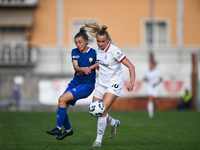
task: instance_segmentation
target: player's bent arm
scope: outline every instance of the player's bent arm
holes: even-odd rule
[[[92,72],[91,71],[89,68],[90,67],[79,67],[78,65],[78,61],[76,60],[72,60],[73,66],[75,71],[82,72],[83,72],[87,75]]]
[[[130,83],[133,83],[134,85],[135,81],[135,67],[126,57],[122,62],[125,66],[129,68],[130,79]]]
[[[98,64],[96,63],[89,67],[90,70],[96,69],[98,66]]]
[[[77,71],[83,71],[80,69],[82,68],[78,66],[78,60],[72,60],[74,70]]]
[[[146,82],[149,80],[145,77],[143,80]]]
[[[158,83],[159,85],[162,81],[162,78],[160,76]]]
[[[156,86],[162,82],[162,78],[160,77],[158,82],[153,85]]]
[[[126,57],[122,62],[125,66],[129,68],[130,80],[130,82],[127,87],[128,91],[134,90],[133,89],[134,84],[135,86],[135,67]]]

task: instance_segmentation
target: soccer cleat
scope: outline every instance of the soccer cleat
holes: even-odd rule
[[[109,127],[111,127],[111,131],[110,138],[113,138],[115,136],[117,129],[117,127],[121,124],[119,120],[117,120],[116,119],[115,124],[115,125]]]
[[[54,129],[50,130],[47,131],[48,134],[53,135],[61,135],[62,134],[62,130],[57,128],[56,126]]]
[[[68,132],[64,131],[62,134],[57,136],[57,140],[61,140],[65,138],[66,136],[70,136],[73,135],[73,130],[72,129]]]
[[[92,144],[92,147],[101,147],[101,143],[96,141]]]

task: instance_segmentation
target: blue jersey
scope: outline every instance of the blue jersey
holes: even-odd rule
[[[89,49],[87,52],[83,53],[77,48],[76,48],[74,49],[73,49],[71,54],[72,58],[72,60],[78,60],[78,66],[81,67],[89,67],[94,64],[95,64],[96,60],[96,51],[94,49],[90,48]],[[96,73],[94,68],[89,75],[83,74],[85,75],[77,75],[78,72],[77,71],[74,73],[74,77],[71,83],[75,84],[73,85],[91,84],[95,84],[96,77]]]

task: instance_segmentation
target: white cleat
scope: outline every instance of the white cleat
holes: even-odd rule
[[[101,143],[96,141],[92,144],[92,147],[101,147]]]
[[[115,124],[115,125],[109,127],[111,127],[111,131],[110,138],[113,138],[115,136],[117,129],[117,128],[121,123],[118,119],[117,121],[116,119]]]

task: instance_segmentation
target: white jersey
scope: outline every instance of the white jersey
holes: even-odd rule
[[[154,70],[150,70],[145,73],[145,79],[146,77],[148,81],[147,81],[149,85],[150,86],[154,86],[152,85],[158,82],[159,82],[161,76],[159,71],[156,69],[152,69]]]
[[[121,61],[123,61],[126,57],[117,46],[114,45],[109,43],[105,49],[103,50],[101,50],[97,45],[96,49],[97,57],[97,62],[99,66],[99,69],[97,83],[107,87],[109,87],[115,84],[122,85],[123,87],[124,81],[123,74],[121,65]]]
[[[158,82],[159,82],[159,81],[161,77],[160,72],[156,69],[152,70],[152,71],[150,70],[145,73],[145,77],[147,80],[147,94],[149,95],[153,95],[151,96],[157,97],[159,93],[159,89],[160,85],[158,83],[158,85],[154,87],[153,85]]]

